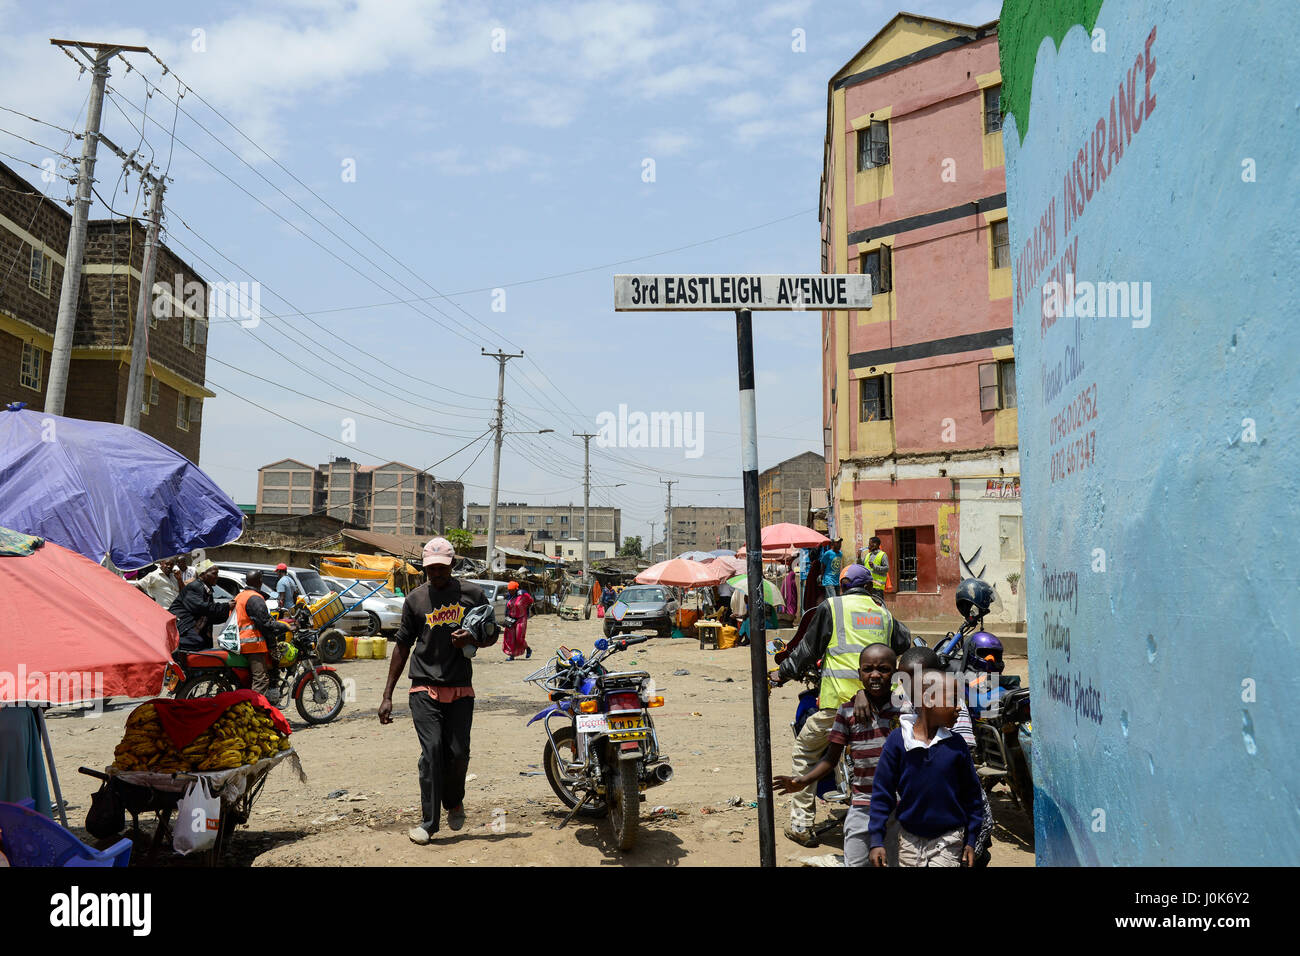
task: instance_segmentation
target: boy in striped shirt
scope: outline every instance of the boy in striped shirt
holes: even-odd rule
[[[798,792],[833,772],[840,760],[844,747],[848,745],[853,771],[851,786],[851,806],[843,825],[846,866],[867,866],[869,853],[868,823],[871,797],[876,768],[886,737],[899,726],[901,713],[891,702],[891,687],[897,657],[887,644],[869,644],[860,654],[858,674],[864,686],[863,698],[868,708],[861,714],[855,713],[854,700],[847,701],[838,711],[828,737],[828,746],[819,763],[806,773],[797,777],[777,776],[773,779],[774,790],[787,794]]]

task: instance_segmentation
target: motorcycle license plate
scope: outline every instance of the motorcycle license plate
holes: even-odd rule
[[[626,739],[646,736],[647,723],[642,716],[624,716],[622,717],[610,717],[608,722],[613,737]]]
[[[608,720],[606,714],[593,714],[591,715],[577,715],[576,720],[576,728],[579,733],[586,733],[590,734],[603,733],[608,730]]]

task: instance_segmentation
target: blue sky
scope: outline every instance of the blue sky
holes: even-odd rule
[[[594,431],[601,411],[703,413],[703,455],[688,459],[683,449],[592,448],[593,502],[623,508],[623,534],[662,537],[664,478],[676,478],[674,504],[741,505],[734,318],[729,314],[641,314],[612,312],[615,272],[818,272],[817,206],[828,78],[899,10],[880,2],[667,3],[629,2],[493,3],[343,2],[213,3],[187,10],[174,3],[49,3],[39,8],[0,1],[0,51],[7,65],[0,104],[62,127],[81,128],[89,78],[47,40],[59,37],[147,45],[176,75],[139,53],[113,64],[103,130],[119,144],[169,165],[166,241],[208,280],[262,282],[260,325],[214,322],[209,339],[209,385],[219,396],[205,402],[201,464],[240,503],[254,500],[257,466],[288,456],[315,464],[341,454],[368,464],[397,458],[422,468],[451,454],[490,427],[497,368],[479,349],[526,352],[508,365],[508,429],[554,428],[556,434],[507,437],[501,468],[502,500],[581,504],[582,445],[572,431]],[[821,445],[819,325],[815,314],[760,313],[755,318],[760,468]],[[0,112],[0,150],[38,164],[66,141],[58,130]],[[432,470],[466,482],[466,500],[487,502],[492,454],[482,440]],[[135,179],[120,181],[120,165],[101,149],[97,189],[119,211],[145,208]],[[997,18],[996,0],[920,0],[909,11],[974,24]],[[72,187],[58,179],[48,193],[61,201]],[[174,106],[178,75],[190,91]],[[39,184],[38,171],[4,160]]]

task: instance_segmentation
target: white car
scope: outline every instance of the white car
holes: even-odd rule
[[[374,636],[385,632],[396,631],[400,625],[404,600],[385,587],[364,600],[359,609],[366,613],[369,623],[369,635]],[[358,597],[369,593],[379,581],[344,579],[325,577],[324,580],[330,588],[341,593],[351,585],[353,590],[342,598],[346,605],[351,605]]]

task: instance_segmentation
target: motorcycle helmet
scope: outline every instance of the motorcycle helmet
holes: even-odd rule
[[[873,578],[867,568],[860,564],[854,563],[845,568],[840,577],[840,584],[843,589],[864,589],[870,586]]]
[[[956,593],[956,605],[959,612],[968,622],[975,622],[987,613],[996,597],[994,590],[987,582],[976,578],[969,578],[961,582]]]
[[[990,633],[983,631],[978,631],[970,637],[970,647],[969,666],[974,670],[992,673],[1000,673],[1004,670],[1003,655],[1003,645],[997,637]]]
[[[477,642],[487,641],[496,637],[498,632],[493,605],[486,604],[469,609],[464,615],[461,622],[461,627],[471,632]],[[471,658],[476,654],[478,648],[473,644],[468,644],[462,650],[466,657]]]

